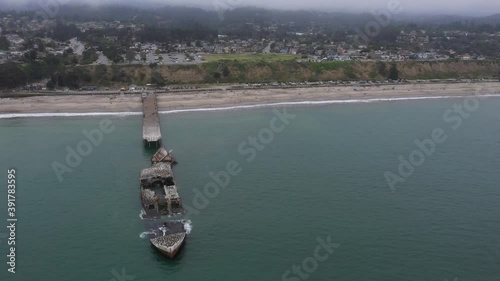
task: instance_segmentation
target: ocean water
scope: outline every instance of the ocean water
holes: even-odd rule
[[[5,225],[0,228],[0,280],[16,281],[49,280],[61,281],[204,280],[375,280],[499,280],[500,273],[500,99],[474,100],[459,98],[442,99],[280,107],[207,112],[185,112],[161,115],[164,144],[173,151],[179,163],[174,170],[181,197],[192,210],[187,217],[191,220],[192,230],[186,245],[175,260],[168,260],[155,251],[141,235],[149,225],[140,218],[139,175],[141,169],[149,166],[153,150],[144,148],[141,139],[141,116],[88,116],[0,119],[0,223]],[[8,168],[16,168],[17,183],[16,274],[7,273],[7,201],[6,182]],[[105,119],[106,126],[113,129],[73,168],[66,163],[67,148],[76,149],[87,137],[81,132],[96,130]],[[216,189],[212,175],[225,175],[229,164],[238,174],[229,176],[227,185]],[[428,143],[436,131],[442,141],[422,152],[414,141]],[[399,173],[398,167],[413,156],[412,173]],[[55,162],[69,167],[60,180],[52,168]],[[387,171],[401,178],[391,189],[384,175]],[[275,113],[285,111],[295,116],[284,124]],[[321,240],[336,244],[330,252],[321,247]],[[465,103],[462,113],[454,113],[454,106]],[[257,146],[252,147],[252,137],[258,138]]]

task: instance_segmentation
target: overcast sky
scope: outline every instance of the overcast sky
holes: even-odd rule
[[[118,3],[123,4],[130,4],[135,6],[166,5],[185,5],[201,7],[208,9],[214,9],[221,6],[226,7],[256,6],[260,7],[280,9],[304,9],[330,11],[364,12],[368,12],[374,9],[385,9],[391,1],[400,1],[404,13],[448,14],[475,15],[488,15],[500,13],[500,0],[435,0],[363,0],[359,1],[347,0],[243,0],[141,0],[0,0],[0,7],[29,4],[36,5],[40,2],[44,3],[48,1],[63,3],[68,3],[110,4]]]

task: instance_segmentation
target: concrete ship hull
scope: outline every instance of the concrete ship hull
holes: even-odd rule
[[[160,245],[153,240],[155,239],[150,239],[151,244],[161,253],[171,259],[175,258],[185,243],[186,237],[185,233],[182,238],[178,240],[175,244],[169,247],[167,246]]]
[[[175,258],[178,253],[185,243],[187,236],[187,231],[185,225],[186,221],[170,221],[157,225],[152,229],[149,235],[149,240],[153,247],[154,247],[161,253],[166,256],[170,258]]]

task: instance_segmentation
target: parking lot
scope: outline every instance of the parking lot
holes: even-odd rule
[[[180,64],[195,64],[202,63],[201,55],[195,54],[192,55],[193,60],[188,59],[185,54],[181,53],[168,53],[170,54],[164,53],[157,55],[153,53],[147,53],[145,62],[141,60],[141,55],[137,54],[133,63],[134,64],[149,64],[153,63],[169,65]],[[164,59],[160,59],[161,56]]]

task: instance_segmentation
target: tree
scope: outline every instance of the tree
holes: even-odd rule
[[[52,31],[51,38],[55,39],[59,41],[67,41],[73,37],[77,37],[81,34],[79,29],[73,24],[67,25],[59,21],[56,24],[56,25]]]
[[[38,54],[36,50],[32,50],[24,54],[24,60],[27,62],[31,63],[35,62],[38,56]]]
[[[387,77],[388,75],[385,62],[379,61],[376,62],[376,67],[379,74],[384,77]]]
[[[27,76],[25,72],[21,70],[19,66],[13,63],[9,63],[1,65],[0,70],[0,89],[5,88],[13,88],[17,86],[25,84],[27,81]]]
[[[390,68],[389,73],[388,79],[391,80],[399,80],[399,72],[396,64],[394,63],[393,63]]]
[[[128,51],[127,49],[126,56],[127,60],[129,63],[130,64],[131,62],[135,60],[135,52],[133,50],[129,49]]]
[[[107,58],[111,60],[115,63],[119,63],[123,61],[124,60],[122,56],[120,51],[121,51],[117,46],[113,45],[108,45],[108,46],[104,48],[103,53]]]
[[[96,51],[92,49],[89,49],[83,52],[83,58],[81,64],[90,64],[96,61],[99,57]]]
[[[23,44],[23,50],[30,50],[34,48],[34,43],[33,39],[28,38],[30,39],[25,40]]]
[[[10,47],[10,41],[4,36],[0,36],[0,50],[8,50]]]
[[[55,84],[52,80],[49,80],[46,85],[47,89],[52,90],[54,90],[56,85]]]
[[[154,71],[151,75],[151,83],[156,84],[158,86],[164,86],[165,84],[165,82],[160,72]]]
[[[228,77],[230,74],[230,70],[228,66],[227,65],[223,68],[223,72],[222,73],[224,77]]]
[[[41,40],[37,40],[38,49],[36,49],[40,52],[45,52],[46,47],[45,46],[44,42]]]

